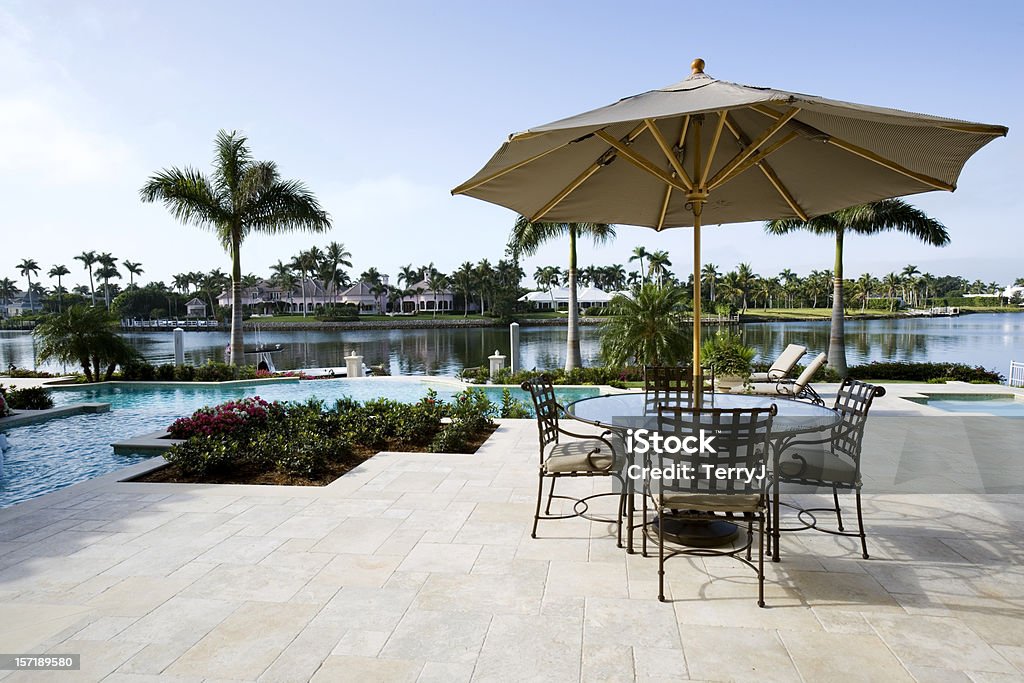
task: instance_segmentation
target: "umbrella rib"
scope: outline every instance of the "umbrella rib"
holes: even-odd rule
[[[603,130],[595,131],[596,135],[620,152],[625,159],[641,169],[658,178],[668,185],[684,192],[691,191],[678,179],[674,178],[645,157],[636,153],[620,141],[609,135]]]
[[[726,110],[719,111],[719,118],[708,154],[699,182],[699,187],[706,187],[707,179],[720,139],[723,127],[725,123],[727,114]]]
[[[606,149],[598,158],[598,159],[555,195],[535,214],[530,219],[531,223],[539,220],[603,167],[611,161],[607,158],[612,149]],[[630,131],[624,139],[631,142],[642,133],[646,126],[644,122]],[[603,131],[598,131],[597,134],[600,138]]]
[[[767,161],[763,160],[756,164],[768,180],[795,213],[805,222],[809,220],[809,216],[806,211],[802,208],[785,185],[781,180],[771,165]],[[749,145],[749,138],[737,124],[727,118],[726,125],[729,129],[731,133],[741,145],[745,146]]]
[[[734,179],[743,173],[751,167],[759,163],[768,156],[798,137],[798,133],[793,131],[771,145],[761,150],[744,161],[729,174],[720,178],[709,185],[709,190],[714,189]]]
[[[830,144],[883,167],[939,190],[952,191],[956,189],[954,185],[924,174],[911,170],[892,160],[842,139],[825,133],[828,137],[824,140],[825,144]],[[778,121],[781,115],[766,107],[756,105],[751,107],[755,111]],[[968,130],[961,128],[954,128],[950,126],[939,126],[964,132],[984,132],[980,130]]]
[[[664,224],[673,190],[672,185],[667,185],[665,191],[656,231],[660,231],[664,228]]]
[[[508,167],[501,169],[478,180],[465,183],[451,190],[451,195],[463,194],[502,176],[510,172],[514,171],[566,146],[575,141],[567,141],[567,142],[553,147],[518,162]]]
[[[777,132],[792,118],[801,110],[794,107],[778,118],[775,122],[762,132],[760,136],[749,145],[742,150],[721,168],[711,179],[708,184],[711,188],[720,184],[723,178],[731,174],[733,170],[741,164],[749,157],[756,152],[758,148]]]
[[[688,190],[693,189],[693,183],[684,169],[680,161],[672,151],[663,135],[653,119],[645,119],[644,121],[658,145],[687,189]],[[685,124],[684,122],[683,133],[684,137],[689,120],[688,116]]]
[[[956,189],[954,185],[924,174],[913,171],[889,159],[871,151],[836,137],[829,137],[826,142],[843,150],[895,172],[915,180],[939,190],[952,191]]]

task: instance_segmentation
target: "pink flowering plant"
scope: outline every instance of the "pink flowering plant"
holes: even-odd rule
[[[198,436],[205,437],[228,435],[266,425],[270,420],[273,414],[279,410],[278,404],[272,404],[257,396],[227,402],[216,406],[200,408],[190,416],[176,420],[168,429],[172,437],[178,439],[187,439]]]

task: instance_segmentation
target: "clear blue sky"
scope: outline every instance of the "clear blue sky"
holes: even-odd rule
[[[1020,218],[1024,211],[1022,97],[1024,10],[1018,2],[843,3],[515,2],[373,3],[307,2],[63,2],[3,0],[0,14],[0,275],[20,280],[14,265],[25,256],[37,259],[45,271],[60,262],[73,270],[67,286],[87,281],[74,254],[93,249],[143,263],[146,279],[169,279],[173,272],[230,267],[213,235],[176,224],[161,206],[140,204],[136,193],[150,172],[169,165],[209,166],[212,138],[219,127],[247,132],[256,157],[276,160],[285,176],[306,181],[335,219],[331,234],[254,237],[243,246],[243,271],[264,274],[270,264],[312,245],[341,240],[353,251],[355,275],[371,265],[393,275],[401,264],[433,262],[447,272],[464,260],[500,259],[513,212],[448,193],[482,166],[508,134],[680,80],[698,55],[716,78],[1010,126],[1010,135],[987,146],[968,163],[955,194],[933,193],[911,199],[948,225],[953,245],[939,250],[897,235],[847,240],[847,274],[888,272],[913,262],[923,271],[1005,282],[1024,275]],[[830,241],[810,236],[771,238],[752,224],[708,229],[704,259],[728,270],[744,260],[761,274],[831,268]],[[632,246],[667,250],[684,277],[691,257],[689,229],[654,232],[622,225],[613,246],[582,249],[581,264],[625,263]],[[553,244],[524,264],[529,274],[538,263],[565,263],[565,244]]]

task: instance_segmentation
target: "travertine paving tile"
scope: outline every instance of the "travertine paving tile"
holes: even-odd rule
[[[722,681],[802,681],[785,647],[775,631],[752,628],[709,627],[690,629],[683,633],[683,647],[690,676],[696,679]]]
[[[873,683],[880,680],[889,683],[912,683],[914,679],[895,656],[886,648],[884,643],[875,635],[823,633],[784,631],[779,634],[799,672],[806,681],[827,680],[831,678],[854,682]]]
[[[865,616],[881,638],[902,662],[909,666],[927,666],[966,671],[981,671],[1001,673],[1017,673],[1013,666],[1002,656],[959,620],[951,618],[883,615],[870,614]]]

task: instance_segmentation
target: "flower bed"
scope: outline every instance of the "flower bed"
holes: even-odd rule
[[[316,398],[303,403],[269,403],[257,397],[240,400],[198,410],[192,416],[175,421],[168,430],[173,437],[187,439],[166,452],[169,466],[142,476],[141,481],[313,485],[326,485],[379,451],[474,453],[496,428],[492,418],[503,412],[480,391],[471,389],[456,395],[450,403],[438,399],[434,391],[413,405],[381,398],[362,403],[344,397],[329,408]]]

